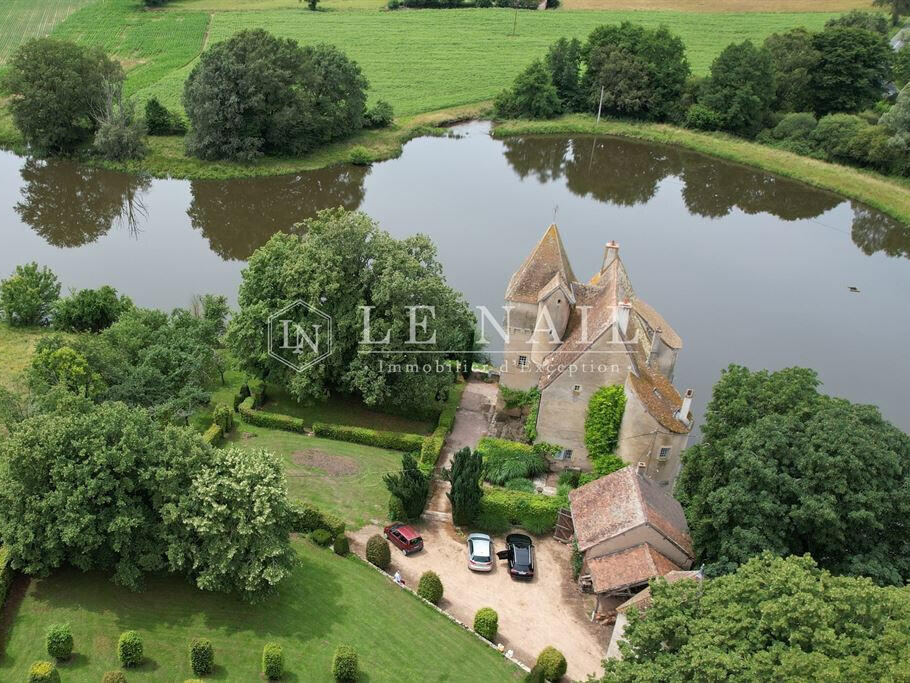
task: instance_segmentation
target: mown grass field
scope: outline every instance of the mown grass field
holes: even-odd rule
[[[387,516],[389,494],[382,480],[383,474],[400,470],[401,453],[362,445],[317,438],[290,432],[260,428],[241,422],[221,445],[242,448],[264,448],[281,457],[284,461],[290,499],[310,503],[345,520],[351,529],[358,529],[375,520],[385,520]]]
[[[154,94],[170,107],[179,107],[183,84],[203,47],[226,39],[242,29],[257,27],[306,43],[327,42],[339,46],[360,64],[371,84],[370,97],[387,99],[400,117],[488,100],[512,81],[516,74],[560,36],[584,38],[597,25],[631,20],[649,26],[668,25],[685,41],[694,74],[705,74],[712,60],[728,43],[749,38],[761,42],[768,34],[797,26],[817,29],[834,14],[826,12],[702,13],[632,10],[519,12],[516,35],[511,35],[515,12],[502,9],[472,9],[387,12],[375,10],[331,11],[343,3],[359,3],[367,0],[328,0],[326,11],[310,12],[303,6],[268,0],[258,3],[235,0],[181,0],[163,10],[147,11],[135,0],[97,0],[68,17],[54,29],[55,36],[101,46],[120,59],[128,70],[127,90],[141,102]]]
[[[45,657],[44,634],[50,623],[70,622],[75,639],[74,658],[59,667],[64,683],[98,683],[106,671],[118,668],[116,642],[122,630],[139,630],[144,640],[145,664],[126,673],[129,682],[158,681],[170,683],[192,678],[187,648],[193,637],[209,637],[214,644],[216,671],[207,679],[242,682],[260,681],[261,649],[268,640],[282,644],[288,673],[282,681],[331,681],[331,659],[337,644],[348,643],[358,652],[363,681],[500,681],[521,680],[519,670],[490,648],[353,557],[340,558],[305,541],[294,542],[302,563],[281,586],[279,595],[253,607],[227,596],[199,591],[179,577],[152,579],[143,592],[136,593],[114,586],[104,574],[64,570],[44,579],[33,579],[23,600],[11,600],[14,618],[0,662],[0,681],[26,681],[29,664]]]

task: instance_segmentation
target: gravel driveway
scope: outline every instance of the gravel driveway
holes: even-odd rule
[[[547,645],[553,645],[567,657],[569,678],[582,681],[588,674],[602,674],[601,664],[609,639],[610,627],[591,623],[586,617],[591,611],[594,601],[578,592],[571,575],[570,561],[571,549],[549,537],[535,540],[537,558],[537,575],[532,582],[518,582],[509,577],[506,563],[498,560],[493,571],[487,574],[471,572],[467,567],[465,540],[451,524],[439,520],[417,525],[424,539],[426,549],[406,558],[393,547],[392,564],[389,573],[400,571],[407,585],[415,588],[422,571],[433,570],[440,576],[445,590],[440,606],[463,622],[470,624],[477,609],[487,606],[494,608],[499,615],[499,630],[496,641],[513,650],[517,658],[529,665],[533,664],[538,653]],[[362,557],[366,541],[373,533],[381,533],[381,527],[368,526],[352,534],[353,548]],[[494,537],[494,551],[505,548],[504,537]]]

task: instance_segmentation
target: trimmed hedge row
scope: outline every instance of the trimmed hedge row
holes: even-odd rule
[[[11,566],[11,560],[8,549],[0,546],[0,609],[3,606],[13,579],[13,570]]]
[[[301,419],[278,413],[273,413],[256,410],[254,407],[254,398],[250,396],[242,401],[238,407],[238,411],[246,422],[253,425],[268,428],[307,434],[308,430]]]
[[[564,502],[558,497],[490,487],[485,487],[478,514],[475,523],[485,530],[500,533],[514,526],[523,528],[531,533],[540,535],[550,532],[555,528],[558,512]]]
[[[293,502],[291,507],[294,517],[292,531],[299,533],[309,533],[318,529],[322,529],[330,533],[332,538],[344,533],[345,527],[345,522],[336,516],[322,511],[310,504],[302,502]]]
[[[206,431],[203,435],[203,440],[209,444],[213,444],[223,436],[223,430],[219,424],[213,423]]]
[[[457,382],[451,387],[443,409],[440,414],[437,427],[431,435],[425,438],[420,455],[419,466],[422,471],[427,474],[433,471],[444,447],[446,437],[453,429],[458,406],[466,386],[465,382]]]
[[[421,452],[425,437],[416,434],[385,431],[316,422],[313,426],[313,431],[316,436],[337,440],[351,442],[370,446],[407,452]]]

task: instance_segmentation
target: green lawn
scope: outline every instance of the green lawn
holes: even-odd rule
[[[352,557],[342,558],[301,540],[295,543],[302,561],[298,569],[281,586],[280,595],[254,607],[223,595],[200,592],[176,576],[149,581],[145,591],[137,594],[114,586],[105,575],[70,570],[57,572],[49,578],[33,580],[14,616],[4,655],[0,659],[0,681],[27,681],[27,670],[32,661],[46,658],[43,635],[50,623],[69,622],[74,632],[75,652],[72,661],[60,667],[62,683],[99,683],[105,671],[117,668],[116,643],[120,633],[131,628],[143,634],[146,662],[139,668],[128,672],[128,681],[161,681],[170,683],[192,677],[186,649],[194,636],[211,638],[215,650],[216,670],[211,680],[258,682],[262,645],[271,640],[283,645],[289,681],[330,681],[331,658],[337,644],[348,643],[358,652],[363,681],[519,681],[519,671],[490,648]]]
[[[382,480],[382,474],[400,470],[401,453],[362,445],[313,437],[239,423],[222,445],[243,448],[264,448],[277,454],[285,461],[289,498],[310,503],[345,520],[350,528],[356,529],[374,521],[386,520],[389,494]]]
[[[300,418],[309,426],[314,422],[337,424],[381,430],[403,432],[427,435],[433,431],[435,424],[405,417],[389,414],[368,408],[359,401],[350,397],[334,395],[325,401],[311,405],[301,405],[280,388],[269,385],[267,392],[267,401],[261,410],[285,414]]]

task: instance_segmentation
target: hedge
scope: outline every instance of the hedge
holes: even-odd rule
[[[13,579],[13,570],[11,566],[11,559],[8,548],[0,547],[0,610],[4,603]]]
[[[251,396],[243,400],[238,407],[238,411],[246,422],[253,425],[268,428],[307,434],[308,430],[302,419],[277,413],[273,413],[256,410],[254,408],[254,398]]]
[[[118,641],[118,657],[122,667],[127,668],[137,666],[142,663],[143,655],[143,644],[140,635],[135,631],[127,631],[122,633]]]
[[[562,499],[554,496],[497,488],[485,487],[478,514],[474,523],[486,531],[501,532],[512,526],[517,526],[537,535],[548,533],[555,528],[558,512],[563,503]]]
[[[30,683],[60,683],[60,677],[54,663],[47,661],[36,661],[30,667],[27,681]]]
[[[432,571],[425,571],[421,576],[419,580],[417,591],[418,596],[437,606],[443,595],[444,591],[443,585],[438,575]]]
[[[103,676],[102,683],[128,683],[125,674],[121,671],[117,670],[106,671]]]
[[[431,435],[425,438],[421,451],[419,465],[421,471],[428,474],[434,470],[443,449],[446,437],[453,429],[458,406],[466,386],[465,382],[458,382],[451,387],[443,409],[440,414],[437,427]]]
[[[327,530],[322,528],[318,528],[310,532],[310,538],[312,542],[321,547],[328,547],[332,542],[333,538],[331,533]]]
[[[47,654],[52,658],[58,661],[63,661],[69,659],[72,654],[74,643],[71,627],[68,623],[50,625],[46,633],[45,641]]]
[[[407,452],[421,452],[425,437],[415,434],[375,430],[366,428],[322,423],[313,423],[313,431],[316,436],[382,448]]]
[[[299,533],[309,533],[317,529],[323,529],[330,533],[333,537],[343,533],[345,529],[345,522],[336,516],[322,511],[309,503],[301,502],[294,502],[290,505],[294,519],[292,521],[292,531]]]
[[[214,650],[212,642],[206,638],[196,638],[191,642],[189,650],[191,668],[196,676],[202,677],[210,674],[214,667]]]
[[[339,645],[336,650],[333,658],[332,669],[333,677],[335,681],[346,683],[356,681],[358,677],[358,658],[355,650],[351,647],[347,645]]]
[[[547,646],[539,655],[535,667],[541,670],[546,681],[557,681],[565,675],[567,668],[567,663],[562,653],[552,646]]]
[[[391,561],[391,553],[388,542],[382,535],[375,534],[368,539],[366,546],[365,555],[366,560],[375,566],[383,570],[387,569]]]

